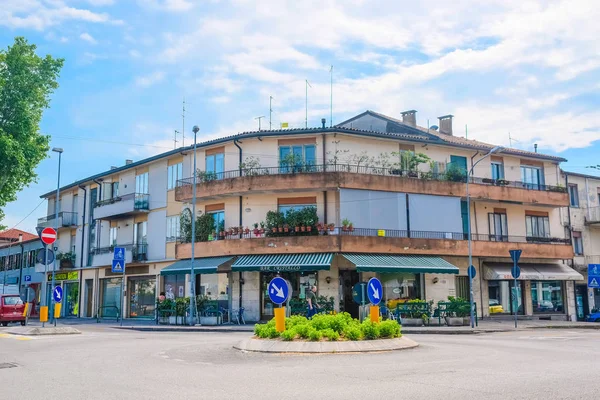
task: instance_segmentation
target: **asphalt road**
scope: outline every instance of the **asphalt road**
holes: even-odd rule
[[[82,326],[83,335],[37,338],[18,337],[0,332],[0,368],[0,399],[217,399],[427,399],[571,399],[598,398],[598,370],[600,355],[600,331],[586,330],[537,330],[479,335],[415,335],[411,337],[422,345],[418,348],[399,352],[302,356],[243,353],[232,349],[232,345],[248,335],[243,333],[175,333],[125,331],[95,326]],[[5,363],[15,363],[9,369]]]

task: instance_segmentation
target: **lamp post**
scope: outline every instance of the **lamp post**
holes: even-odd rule
[[[191,295],[190,304],[190,325],[194,325],[194,319],[196,308],[196,303],[195,288],[196,278],[194,266],[195,256],[195,246],[196,234],[195,230],[196,224],[196,192],[197,164],[196,160],[197,138],[197,133],[199,132],[199,128],[196,124],[192,129],[194,134],[193,157],[193,175],[192,218],[191,226],[192,231],[191,244],[191,284],[190,297]]]
[[[503,150],[504,148],[500,146],[497,146],[493,148],[486,154],[473,164],[468,172],[466,182],[467,213],[467,223],[468,245],[468,267],[470,268],[472,264],[472,237],[471,233],[470,202],[469,182],[473,173],[475,166],[480,162],[486,158]],[[471,328],[474,328],[474,306],[473,283],[473,276],[469,272],[469,276],[470,308],[470,320]]]
[[[58,232],[58,216],[59,210],[60,180],[61,160],[61,156],[63,152],[63,148],[53,148],[52,151],[58,153],[59,158],[58,161],[58,166],[57,187],[55,203],[55,231]],[[55,283],[55,275],[57,259],[55,255],[53,263],[52,279],[51,292],[52,294],[54,289]],[[54,327],[57,323],[54,313],[55,303],[53,298],[51,302],[52,306],[51,315],[52,315]]]

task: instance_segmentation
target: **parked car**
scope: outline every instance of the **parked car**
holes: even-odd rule
[[[586,321],[589,322],[600,322],[600,311],[595,311],[597,312],[592,312],[591,314],[587,316]]]
[[[27,323],[24,315],[25,306],[21,298],[17,295],[0,295],[0,324],[3,326],[7,326],[9,322],[20,322],[23,326]]]
[[[538,303],[537,310],[539,312],[550,312],[555,311],[555,308],[553,303],[549,300],[543,300]]]
[[[503,313],[504,311],[502,306],[497,299],[489,299],[489,312],[490,314]]]

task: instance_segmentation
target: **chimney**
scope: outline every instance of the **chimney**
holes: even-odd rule
[[[323,130],[326,126],[325,126],[326,124],[326,119],[324,118],[321,119],[322,126]]]
[[[22,242],[23,240],[23,234],[20,233],[18,237],[18,242]]]
[[[129,165],[133,163],[133,160],[127,159],[125,163],[127,165]]]
[[[439,123],[439,132],[442,133],[452,136],[453,134],[452,125],[452,121],[453,115],[446,115],[438,117]]]
[[[408,111],[401,112],[402,117],[402,121],[403,123],[411,126],[416,127],[416,110],[406,110]]]

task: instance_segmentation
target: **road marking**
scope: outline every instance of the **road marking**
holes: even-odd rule
[[[0,336],[0,338],[8,338],[17,340],[22,341],[26,341],[33,340],[33,338],[25,336],[15,335],[11,334],[1,333]]]

